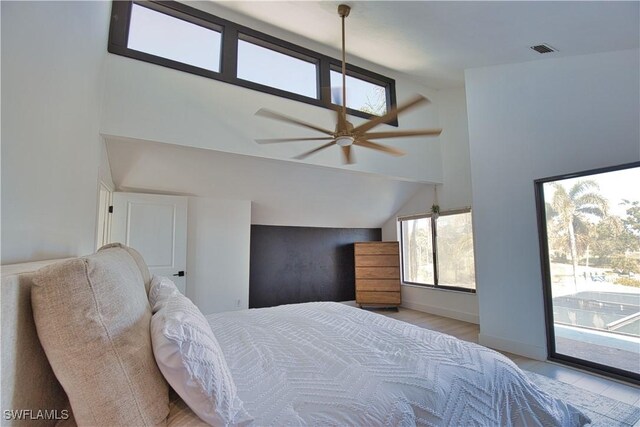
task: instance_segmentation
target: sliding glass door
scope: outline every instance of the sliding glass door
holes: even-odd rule
[[[640,162],[623,166],[537,180],[536,187],[547,322],[548,341],[550,358],[578,365],[634,381],[640,381]]]

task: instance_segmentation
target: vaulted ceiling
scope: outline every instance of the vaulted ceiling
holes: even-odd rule
[[[120,191],[160,192],[252,201],[252,223],[346,227],[354,226],[379,227],[419,191],[432,186],[426,182],[442,182],[442,168],[460,167],[468,158],[468,151],[459,148],[467,143],[464,95],[455,101],[456,121],[439,111],[444,132],[438,141],[404,141],[407,150],[414,145],[422,150],[398,160],[364,150],[357,152],[358,165],[347,168],[337,165],[339,153],[327,151],[305,163],[290,161],[290,157],[312,147],[301,144],[263,147],[255,145],[254,138],[303,135],[293,129],[253,118],[256,109],[266,106],[310,122],[328,125],[332,117],[327,111],[268,95],[178,73],[139,62],[110,57],[101,129],[105,137],[114,181]],[[352,10],[347,22],[348,60],[357,58],[393,70],[402,83],[400,90],[405,98],[419,86],[426,89],[463,86],[466,68],[634,48],[640,45],[639,2],[433,2],[349,1]],[[339,1],[245,1],[189,3],[217,15],[286,40],[337,57],[340,41],[340,22],[336,11]],[[428,127],[438,119],[434,105],[402,118],[408,128]],[[544,42],[560,50],[543,56],[528,47]],[[458,155],[441,159],[441,142]],[[200,95],[215,90],[215,102]]]
[[[347,54],[408,74],[429,87],[438,88],[463,85],[464,69],[498,64],[522,62],[544,58],[568,56],[637,48],[640,44],[640,3],[634,1],[343,1],[353,7],[347,22]],[[214,3],[216,9],[250,17],[319,43],[338,49],[340,45],[340,22],[337,13],[338,1],[225,1]],[[546,42],[559,52],[540,55],[529,47]]]
[[[389,178],[371,174],[339,170],[305,164],[222,152],[148,141],[106,137],[107,150],[114,184],[119,191],[183,195],[252,201],[252,224],[335,227],[379,227],[406,203],[424,184]]]

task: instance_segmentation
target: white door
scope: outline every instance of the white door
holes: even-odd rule
[[[111,242],[119,242],[138,250],[144,258],[152,274],[170,277],[181,291],[184,295],[186,284],[187,209],[187,197],[178,196],[113,192],[113,209],[111,237]]]

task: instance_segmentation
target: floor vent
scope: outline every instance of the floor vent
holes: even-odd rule
[[[541,54],[543,54],[553,52],[557,52],[557,50],[546,44],[541,44],[539,45],[531,46],[531,49]]]

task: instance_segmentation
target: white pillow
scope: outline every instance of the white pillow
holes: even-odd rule
[[[178,292],[173,292],[153,316],[151,322],[151,334],[153,349],[156,361],[164,377],[190,408],[204,421],[210,425],[219,426],[235,425],[249,422],[253,420],[243,407],[243,403],[238,396],[236,387],[221,349],[206,320],[200,311],[189,299]]]
[[[151,279],[149,293],[149,301],[152,313],[156,313],[163,305],[165,305],[171,295],[175,292],[179,292],[176,286],[172,281],[172,280],[166,277],[154,275]]]

